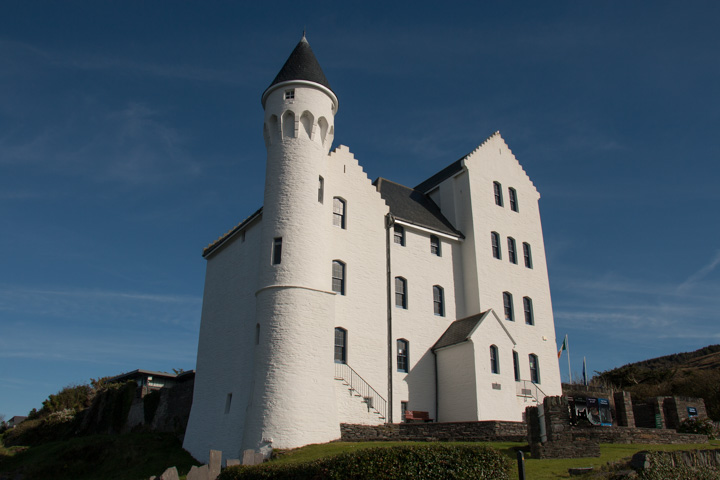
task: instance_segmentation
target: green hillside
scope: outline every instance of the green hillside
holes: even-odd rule
[[[706,404],[708,416],[716,421],[720,420],[720,345],[711,345],[695,351],[674,354],[629,364],[597,374],[596,381],[614,388],[631,392],[634,398],[640,400],[653,396],[686,396],[703,398]]]

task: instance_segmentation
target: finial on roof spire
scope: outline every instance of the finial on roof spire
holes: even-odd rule
[[[306,39],[306,28],[304,27],[303,31],[302,40],[308,41]]]

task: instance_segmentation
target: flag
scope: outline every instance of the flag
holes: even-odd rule
[[[567,350],[567,346],[568,340],[567,333],[565,337],[565,338],[559,350],[558,351],[558,359],[560,359],[561,355],[563,350]]]
[[[587,374],[586,359],[584,356],[583,361],[583,366],[582,370],[583,382],[586,387],[588,384]]]

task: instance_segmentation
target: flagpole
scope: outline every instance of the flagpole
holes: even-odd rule
[[[570,359],[570,352],[568,336],[566,333],[566,337],[565,337],[568,360],[569,383],[570,384],[572,384],[571,368]]]

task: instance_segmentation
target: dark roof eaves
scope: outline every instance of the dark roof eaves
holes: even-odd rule
[[[467,158],[469,154],[467,154],[427,179],[413,188],[416,190],[426,193],[444,181],[461,172],[464,169],[463,160]]]
[[[260,208],[241,222],[208,246],[204,248],[202,254],[203,258],[208,258],[211,254],[217,250],[235,235],[251,223],[255,219],[259,217],[262,213],[263,207]]]

